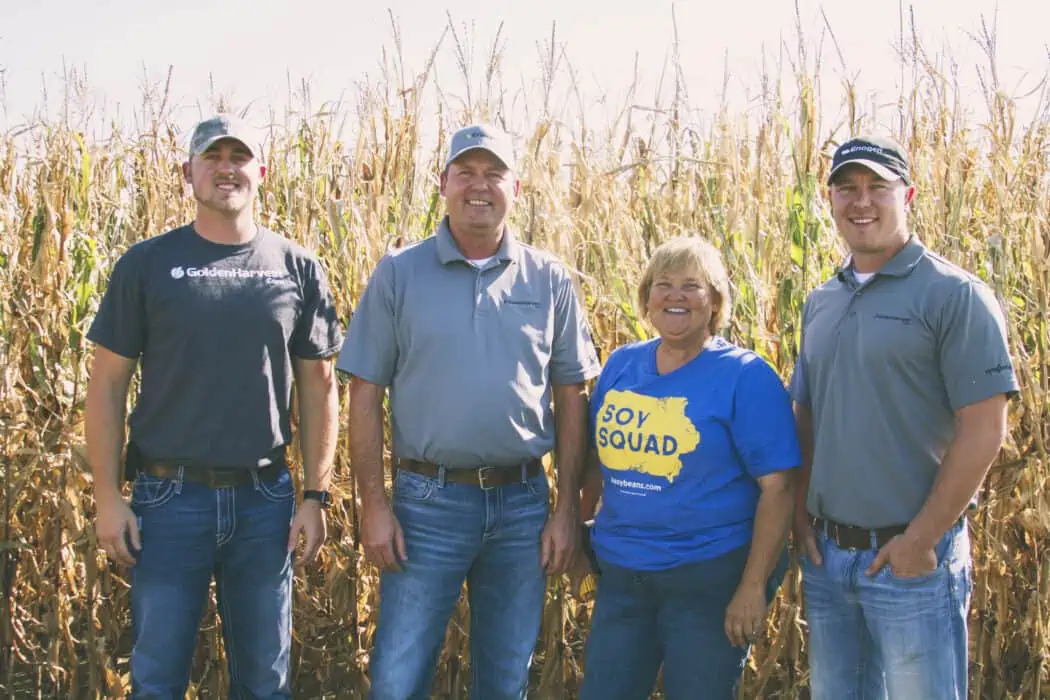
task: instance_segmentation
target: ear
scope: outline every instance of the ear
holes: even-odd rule
[[[916,186],[912,185],[908,187],[908,188],[905,194],[905,204],[910,205],[914,198],[916,193]]]
[[[442,196],[445,196],[445,191],[448,178],[448,168],[445,168],[440,175],[440,187],[439,191]]]
[[[182,170],[184,181],[187,183],[191,183],[191,172],[190,161],[187,161],[182,164]]]
[[[513,190],[513,194],[515,198],[517,198],[519,194],[520,190],[520,181],[519,179],[515,179]]]
[[[724,302],[721,295],[716,291],[712,285],[709,285],[710,293],[712,298],[711,309],[711,313],[709,323],[709,332],[713,335],[717,334],[719,330],[718,325],[718,320],[722,313],[723,306]]]
[[[267,169],[265,165],[261,165],[259,170],[260,178],[260,179],[264,179],[266,175],[267,171]]]

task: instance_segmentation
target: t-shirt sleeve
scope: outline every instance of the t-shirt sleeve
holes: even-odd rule
[[[554,333],[550,376],[553,384],[560,385],[580,383],[597,376],[600,371],[600,366],[586,319],[582,310],[574,287],[567,271],[561,270],[555,276],[554,305]]]
[[[1002,393],[1012,397],[1019,389],[1008,347],[1005,319],[990,287],[972,280],[955,291],[942,310],[938,341],[940,368],[943,382],[953,411]]]
[[[350,320],[348,331],[336,364],[338,370],[381,386],[390,386],[398,360],[395,311],[395,268],[393,258],[388,255],[381,259],[367,285]]]
[[[324,270],[318,262],[311,260],[307,266],[303,282],[303,309],[292,335],[290,346],[290,354],[303,359],[317,359],[330,357],[338,351],[342,337],[338,316]]]
[[[137,359],[145,349],[146,335],[145,292],[142,287],[143,273],[142,267],[143,261],[141,248],[133,247],[120,257],[114,266],[106,289],[96,315],[88,332],[88,339],[114,353],[130,359]]]
[[[806,366],[804,349],[805,345],[806,323],[806,309],[804,305],[802,316],[802,324],[798,357],[793,370],[789,386],[789,393],[792,399],[801,406],[810,407],[810,397],[806,374]]]
[[[802,459],[789,395],[776,372],[763,360],[755,357],[742,371],[738,381],[734,397],[734,408],[731,431],[735,447],[749,474],[756,478],[775,472],[800,466]]]

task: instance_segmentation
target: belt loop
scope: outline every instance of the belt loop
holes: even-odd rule
[[[444,488],[446,485],[447,467],[444,465],[438,465],[438,488]]]
[[[184,483],[185,467],[180,464],[177,468],[177,472],[175,482],[175,491],[176,495],[181,495],[183,483]]]
[[[523,460],[520,467],[521,481],[523,484],[528,482],[528,467],[530,460]]]
[[[253,468],[249,470],[252,480],[253,490],[257,491],[261,490],[260,485],[259,470]]]
[[[871,548],[873,550],[879,550],[878,537],[878,532],[875,530],[870,530],[868,531]]]

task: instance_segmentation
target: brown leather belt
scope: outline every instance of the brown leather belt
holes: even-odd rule
[[[825,533],[827,537],[837,544],[840,548],[857,549],[872,549],[872,537],[874,534],[875,548],[882,548],[894,537],[903,533],[908,525],[900,525],[871,529],[848,525],[810,515],[810,522],[818,530]]]
[[[445,480],[449,482],[472,485],[485,489],[522,482],[524,466],[524,478],[531,478],[539,475],[542,471],[542,465],[539,459],[531,459],[524,463],[511,466],[485,466],[473,468],[445,468]],[[396,461],[398,468],[434,478],[439,477],[441,468],[435,464],[417,460],[398,458]]]
[[[139,459],[135,465],[136,470],[161,479],[177,479],[181,469],[183,481],[203,484],[215,489],[239,486],[253,483],[253,473],[261,482],[268,483],[276,480],[287,467],[287,455],[285,446],[280,446],[265,456],[270,463],[261,467],[214,467],[152,459],[142,456],[139,451],[136,455]]]

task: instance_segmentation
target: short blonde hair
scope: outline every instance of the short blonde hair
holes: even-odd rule
[[[727,272],[720,253],[713,245],[696,236],[684,236],[671,239],[658,246],[651,256],[638,286],[637,301],[642,317],[647,317],[647,305],[653,282],[656,277],[665,273],[696,270],[714,294],[712,314],[709,330],[714,335],[728,323],[731,307],[731,296]]]

